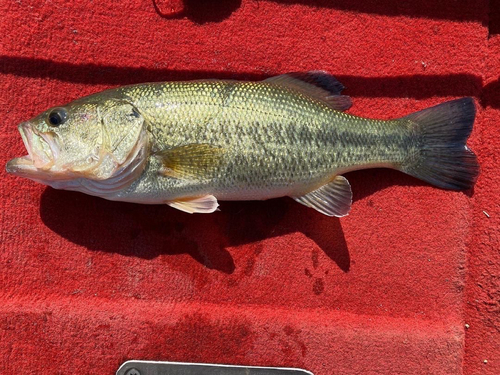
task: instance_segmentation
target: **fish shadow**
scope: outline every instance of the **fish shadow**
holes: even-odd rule
[[[42,194],[40,208],[41,218],[46,226],[68,240],[91,250],[107,252],[145,259],[153,259],[162,255],[173,255],[187,254],[207,268],[230,274],[235,271],[235,263],[228,248],[261,241],[271,238],[297,232],[301,232],[313,241],[346,273],[350,267],[350,258],[339,219],[327,217],[288,198],[259,201],[237,202],[221,202],[221,211],[208,215],[195,214],[190,215],[164,205],[144,205],[110,201],[78,193],[47,188]]]
[[[227,274],[233,273],[236,267],[232,256],[228,249],[294,233],[301,233],[312,241],[344,272],[348,272],[352,264],[340,219],[323,215],[288,198],[282,198],[263,201],[220,202],[222,210],[209,215],[197,214],[190,215],[164,205],[146,205],[109,201],[79,193],[47,188],[42,194],[40,206],[41,219],[47,227],[68,240],[91,250],[107,252],[145,259],[153,259],[159,256],[187,254],[208,269],[214,269]],[[354,203],[391,186],[429,186],[423,182],[396,171],[384,169],[375,169],[346,173],[354,194]]]

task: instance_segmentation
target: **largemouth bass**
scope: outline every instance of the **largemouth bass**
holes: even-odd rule
[[[466,146],[475,119],[475,106],[472,98],[457,99],[398,119],[386,121],[362,118],[344,113],[351,105],[350,97],[341,94],[343,87],[335,78],[323,72],[291,73],[256,82],[206,80],[200,81],[152,83],[134,85],[103,91],[48,110],[18,127],[29,155],[8,162],[6,171],[59,189],[74,190],[112,200],[151,204],[166,204],[189,213],[210,213],[217,209],[219,200],[261,200],[287,196],[326,215],[340,217],[348,214],[352,201],[351,187],[343,174],[353,170],[383,167],[397,169],[443,189],[462,190],[472,188],[480,169],[475,156]]]

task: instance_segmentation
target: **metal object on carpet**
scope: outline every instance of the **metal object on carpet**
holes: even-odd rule
[[[207,364],[194,363],[164,362],[132,360],[122,364],[115,375],[314,375],[313,373],[302,369],[292,368],[264,367],[227,365]]]

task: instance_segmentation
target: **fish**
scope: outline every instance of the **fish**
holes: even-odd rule
[[[480,171],[476,155],[465,145],[474,125],[476,108],[473,98],[467,97],[453,100],[392,120],[369,119],[345,113],[352,105],[351,97],[342,94],[344,87],[335,77],[323,71],[285,73],[256,82],[214,79],[136,84],[105,90],[47,110],[29,121],[22,122],[18,127],[28,155],[10,160],[6,166],[6,172],[60,189],[77,191],[110,200],[150,204],[165,204],[188,213],[211,213],[218,210],[220,200],[264,200],[286,196],[325,215],[339,217],[347,216],[352,205],[352,189],[344,174],[351,171],[370,168],[390,168],[398,170],[442,189],[467,190],[473,187]]]

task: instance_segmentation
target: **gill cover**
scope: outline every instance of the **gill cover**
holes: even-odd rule
[[[108,99],[100,104],[97,109],[99,118],[102,124],[102,142],[99,154],[100,163],[92,173],[92,177],[82,178],[65,183],[51,184],[53,187],[77,191],[109,199],[114,199],[116,193],[128,186],[140,176],[146,164],[149,149],[147,133],[144,118],[133,104],[123,99]]]
[[[117,171],[126,167],[136,159],[140,153],[140,150],[146,147],[147,142],[146,131],[144,125],[144,119],[135,106],[123,99],[108,99],[97,107],[98,117],[102,124],[102,141],[98,157],[100,162],[89,179],[100,180],[108,179],[116,175]]]

